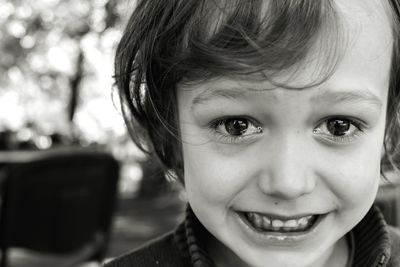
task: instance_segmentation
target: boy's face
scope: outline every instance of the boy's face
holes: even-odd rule
[[[343,1],[337,1],[339,15],[341,16],[345,35],[349,37],[344,55],[332,77],[318,86],[303,90],[274,89],[270,83],[221,78],[193,86],[178,88],[178,100],[185,173],[185,187],[188,199],[195,214],[206,228],[219,240],[211,244],[217,261],[223,261],[232,251],[248,266],[260,266],[328,266],[333,257],[340,267],[339,258],[346,259],[346,243],[343,236],[355,226],[365,215],[374,201],[379,183],[381,153],[383,144],[392,42],[390,23],[381,1]],[[291,85],[304,84],[311,80],[316,67],[311,64],[303,66],[299,75],[292,81]]]

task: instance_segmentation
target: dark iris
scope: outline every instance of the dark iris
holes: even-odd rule
[[[339,119],[335,118],[337,119],[329,119],[327,122],[327,128],[330,134],[337,136],[342,136],[346,134],[349,130],[351,126],[351,122],[348,120],[343,119]]]
[[[244,134],[248,128],[248,122],[247,120],[239,119],[226,119],[225,122],[225,128],[228,134],[234,136],[239,136]]]

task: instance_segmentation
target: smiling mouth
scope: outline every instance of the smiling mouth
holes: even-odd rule
[[[259,213],[251,212],[242,212],[239,214],[243,221],[252,228],[259,232],[278,233],[284,234],[289,233],[298,234],[306,232],[311,230],[315,226],[322,216],[320,215],[309,215],[301,217],[295,217],[288,219],[277,218],[275,217]]]

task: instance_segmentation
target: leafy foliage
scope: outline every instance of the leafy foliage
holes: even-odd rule
[[[17,131],[29,125],[35,125],[36,129],[46,134],[57,132],[72,135],[88,142],[107,143],[112,137],[125,135],[125,130],[120,115],[111,100],[112,74],[112,61],[114,49],[121,32],[123,22],[131,6],[127,1],[105,0],[70,0],[66,1],[56,0],[0,0],[0,90],[0,130],[8,130]]]

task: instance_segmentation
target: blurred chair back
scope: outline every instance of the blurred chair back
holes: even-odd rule
[[[7,263],[7,249],[11,247],[25,248],[31,250],[46,253],[59,254],[73,252],[87,245],[92,245],[93,249],[81,261],[102,259],[108,243],[112,216],[115,204],[119,169],[117,161],[110,155],[106,153],[80,151],[67,153],[53,154],[27,162],[11,164],[5,166],[0,219],[0,244],[2,252],[1,267],[5,267]]]

